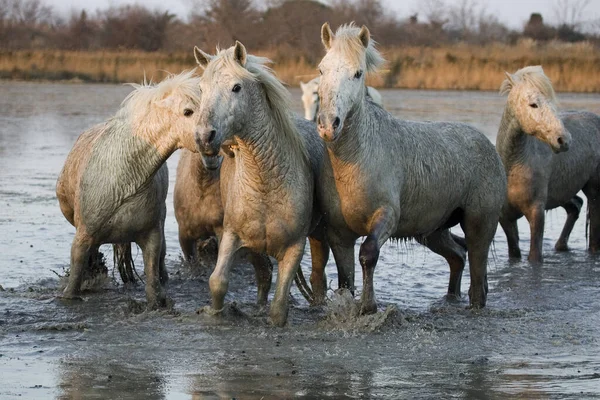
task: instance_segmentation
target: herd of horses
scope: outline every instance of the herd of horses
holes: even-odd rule
[[[506,233],[510,258],[520,258],[516,220],[524,215],[531,226],[530,262],[541,262],[545,210],[563,206],[568,217],[555,249],[567,251],[567,240],[584,202],[577,195],[581,189],[588,200],[589,251],[600,251],[600,116],[589,112],[558,113],[553,87],[540,66],[527,67],[507,75],[500,90],[508,96],[495,147],[480,131],[467,124],[451,122],[414,122],[395,118],[383,108],[377,92],[367,88],[364,76],[377,71],[384,61],[365,26],[343,25],[334,34],[327,23],[320,32],[326,53],[319,65],[320,80],[301,86],[317,106],[304,119],[292,112],[289,92],[275,76],[266,59],[248,54],[241,42],[212,55],[194,48],[195,60],[204,71],[201,77],[191,71],[168,77],[161,83],[137,85],[113,117],[81,134],[69,154],[56,186],[62,212],[76,230],[72,246],[70,276],[62,296],[72,298],[79,296],[83,273],[101,244],[112,243],[125,248],[135,241],[143,253],[148,308],[166,307],[165,222],[168,181],[166,160],[176,149],[183,149],[177,171],[174,202],[181,246],[185,260],[197,258],[197,240],[218,237],[218,260],[209,280],[213,313],[222,311],[235,254],[244,251],[255,268],[259,303],[266,306],[272,278],[271,256],[277,261],[277,282],[269,313],[270,322],[280,327],[287,322],[289,292],[309,238],[312,267],[310,279],[312,302],[321,305],[326,299],[325,267],[331,250],[338,270],[339,287],[355,291],[355,241],[365,236],[358,254],[364,277],[360,303],[361,313],[377,312],[372,278],[382,245],[390,239],[413,239],[445,258],[450,268],[448,299],[460,298],[462,273],[468,258],[471,282],[468,294],[471,308],[480,308],[486,305],[488,252],[499,222]],[[452,234],[449,228],[460,224],[465,238]]]

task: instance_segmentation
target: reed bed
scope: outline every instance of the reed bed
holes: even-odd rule
[[[370,77],[368,84],[378,87],[420,89],[497,90],[504,77],[504,71],[514,71],[526,65],[542,65],[558,91],[583,92],[600,92],[600,50],[589,43],[568,44],[562,43],[551,43],[542,45],[526,42],[513,46],[500,44],[477,46],[460,44],[435,48],[418,47],[384,48],[382,52],[388,61],[382,73]],[[159,81],[168,72],[177,72],[192,68],[196,65],[191,51],[187,53],[152,53],[137,51],[106,51],[84,52],[48,50],[28,51],[0,51],[0,78],[23,80],[52,80],[119,83],[124,82],[140,82],[145,76]],[[293,51],[274,49],[255,53],[272,58],[275,62],[274,69],[282,80],[293,86],[317,76],[316,63]]]

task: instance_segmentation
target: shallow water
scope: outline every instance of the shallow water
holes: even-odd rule
[[[505,236],[497,233],[489,265],[490,291],[486,310],[466,311],[466,302],[453,306],[443,303],[449,272],[444,260],[413,243],[388,243],[383,249],[374,282],[381,310],[397,307],[376,333],[368,331],[372,326],[325,321],[325,311],[310,309],[296,290],[288,328],[278,329],[267,326],[265,312],[252,306],[256,293],[252,270],[246,265],[236,267],[227,301],[234,304],[221,320],[194,311],[209,304],[207,272],[192,277],[181,261],[172,206],[172,192],[178,153],[169,160],[171,187],[168,200],[167,234],[167,263],[171,276],[168,292],[175,302],[174,312],[135,313],[144,296],[143,287],[125,289],[109,282],[104,289],[86,296],[83,302],[66,303],[57,300],[59,281],[56,274],[68,266],[70,245],[74,231],[60,212],[54,192],[55,182],[66,156],[77,136],[86,128],[110,116],[130,89],[125,86],[61,84],[0,83],[0,284],[5,290],[0,292],[0,398],[142,398],[146,399],[213,398],[491,398],[600,398],[600,258],[587,255],[584,217],[577,222],[570,243],[572,252],[560,254],[552,250],[566,216],[562,210],[548,212],[544,244],[545,266],[533,267],[524,262],[508,263]],[[494,92],[382,91],[386,107],[394,114],[407,119],[455,120],[472,123],[494,141],[505,100]],[[560,94],[561,106],[600,112],[600,95]],[[520,220],[521,248],[526,256],[529,240],[527,224]],[[327,280],[337,282],[334,266],[330,261]],[[297,112],[301,107],[299,90],[293,90]],[[308,273],[310,259],[306,256],[302,268]],[[466,291],[469,284],[467,269],[462,291]],[[110,247],[102,248],[110,260]],[[356,278],[360,289],[360,267]]]

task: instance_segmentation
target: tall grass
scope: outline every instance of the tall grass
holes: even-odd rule
[[[527,42],[514,46],[498,44],[482,47],[478,46],[458,45],[435,48],[414,47],[381,49],[388,62],[381,73],[371,76],[368,82],[371,86],[420,89],[497,90],[504,77],[504,71],[512,72],[526,65],[542,65],[558,91],[587,92],[600,92],[600,51],[587,43],[574,44],[552,43],[542,45]],[[77,80],[91,82],[140,82],[145,75],[158,81],[168,72],[179,72],[196,66],[192,53],[150,53],[137,51],[117,52],[102,51],[94,52],[52,51],[2,51],[0,55],[0,79],[38,80]],[[274,68],[281,79],[291,85],[298,85],[300,81],[308,81],[317,75],[316,62],[310,62],[301,54],[284,48],[255,52],[275,60]]]

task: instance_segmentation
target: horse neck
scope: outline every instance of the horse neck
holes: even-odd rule
[[[144,132],[143,128],[132,126],[116,119],[108,127],[111,131],[102,142],[98,143],[98,147],[95,152],[99,159],[105,159],[101,163],[103,170],[96,172],[103,176],[103,183],[112,188],[112,193],[116,196],[115,200],[127,198],[135,193],[149,181],[172,153],[176,148],[156,143],[155,138],[168,136],[168,129],[164,127],[161,131]]]
[[[530,137],[524,133],[511,107],[508,104],[505,108],[501,121],[499,131],[497,136],[496,145],[499,154],[507,171],[513,165],[520,164],[527,156],[531,142]]]
[[[263,113],[268,120],[260,119],[246,125],[245,129],[236,138],[236,142],[239,152],[236,156],[236,164],[240,163],[241,168],[238,168],[238,173],[242,174],[241,179],[254,189],[264,192],[271,191],[275,188],[279,188],[286,179],[293,179],[292,175],[303,168],[302,164],[309,163],[304,158],[303,153],[296,150],[290,136],[297,132],[282,132],[283,127],[277,126],[269,113]]]
[[[369,157],[379,139],[375,134],[376,118],[370,111],[370,106],[365,95],[363,98],[355,107],[347,117],[344,122],[344,126],[337,141],[330,144],[328,147],[339,160],[353,164],[367,157]]]

